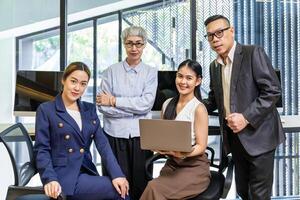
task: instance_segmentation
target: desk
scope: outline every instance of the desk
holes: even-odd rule
[[[300,115],[280,115],[283,127],[284,132],[288,133],[291,132],[300,132]],[[218,135],[220,134],[219,127],[219,121],[218,116],[209,116],[209,135]],[[160,119],[160,111],[152,111],[152,118],[155,119]]]
[[[300,115],[282,115],[280,116],[283,128],[283,131],[286,133],[296,132],[300,132]],[[218,130],[219,132],[219,123],[218,116],[209,116],[209,135],[219,135]]]
[[[296,132],[300,132],[300,115],[282,115],[280,116],[284,132],[287,133]],[[211,131],[213,132],[208,134],[211,135],[218,135],[217,132],[218,130],[219,132],[219,123],[218,116],[209,116],[209,131]]]
[[[285,115],[287,116],[282,115],[281,117],[280,115],[284,131],[285,132],[289,133],[290,132],[300,132],[300,115]]]

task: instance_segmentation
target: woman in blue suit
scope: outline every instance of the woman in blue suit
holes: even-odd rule
[[[90,72],[88,68],[84,63],[78,62],[73,62],[65,70],[62,79],[63,91],[52,101],[41,104],[38,109],[36,115],[36,141],[34,147],[37,168],[44,186],[45,195],[56,199],[61,192],[69,199],[91,200],[110,199],[122,199],[127,198],[129,188],[128,183],[117,162],[112,152],[108,142],[102,131],[96,111],[96,105],[79,100],[87,87],[90,76]],[[96,168],[92,161],[90,150],[90,146],[93,140],[102,159],[102,163],[108,171],[108,176],[99,176]]]

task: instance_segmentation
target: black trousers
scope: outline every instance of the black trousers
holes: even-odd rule
[[[240,141],[237,134],[233,133],[229,127],[226,127],[226,131],[228,135],[228,141],[231,151],[234,163],[235,169],[235,177],[237,192],[243,200],[269,200],[272,194],[273,173],[274,161],[275,150],[270,151],[257,156],[252,156],[247,153]]]
[[[153,155],[152,151],[145,150],[141,150],[140,145],[140,138],[136,137],[127,139],[121,138],[116,138],[106,134],[114,154],[122,170],[126,177],[129,182],[129,195],[131,200],[139,200],[139,199],[147,185],[148,181],[146,174],[145,163],[147,159]],[[107,175],[106,170],[102,168],[103,170],[103,175]]]

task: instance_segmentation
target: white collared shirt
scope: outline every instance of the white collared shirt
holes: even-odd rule
[[[148,119],[152,118],[151,111],[155,99],[158,81],[157,78],[157,69],[141,62],[135,67],[129,66],[126,60],[111,66],[104,71],[102,75],[102,81],[99,89],[99,93],[106,92],[112,94],[116,99],[116,107],[98,105],[98,109],[103,115],[104,130],[109,136],[120,138],[127,138],[138,137],[140,136],[139,129],[139,119]]]
[[[224,117],[228,116],[231,113],[230,108],[230,87],[232,70],[232,66],[234,57],[234,53],[236,48],[236,41],[234,41],[234,43],[230,51],[229,52],[228,56],[226,59],[226,64],[224,63],[222,58],[219,55],[216,60],[219,64],[223,65],[222,66],[222,83],[223,95],[225,114],[224,112],[225,116]]]

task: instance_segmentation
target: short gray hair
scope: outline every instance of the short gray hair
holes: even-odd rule
[[[136,26],[131,26],[127,28],[122,31],[122,40],[124,44],[126,40],[129,36],[137,36],[142,38],[144,43],[146,44],[147,42],[147,33],[142,27]]]

